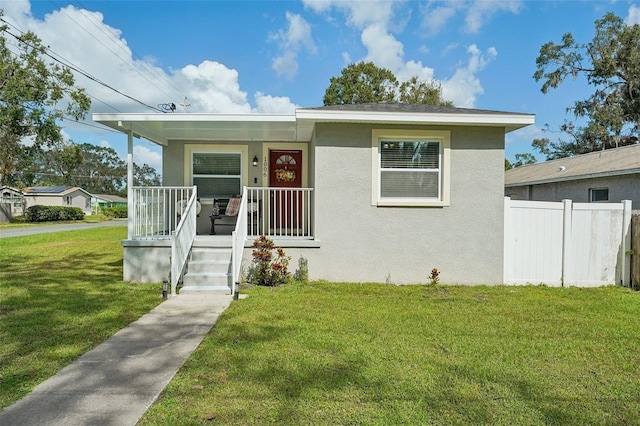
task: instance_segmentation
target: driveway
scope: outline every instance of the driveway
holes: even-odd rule
[[[14,228],[0,229],[0,238],[4,238],[11,237],[31,235],[45,233],[75,230],[79,230],[99,227],[112,226],[120,226],[124,227],[127,226],[127,221],[110,221],[91,223],[61,224],[51,225],[33,226]]]

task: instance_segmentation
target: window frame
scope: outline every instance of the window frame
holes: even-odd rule
[[[609,202],[609,188],[607,187],[599,187],[595,188],[589,188],[589,202],[592,203],[605,203]],[[599,191],[606,191],[606,199],[600,200],[594,200],[594,195]]]
[[[444,207],[450,205],[450,146],[451,132],[440,130],[410,130],[388,129],[372,129],[372,194],[371,202],[373,206],[382,207]],[[438,190],[439,197],[426,197],[422,198],[412,197],[381,197],[381,177],[382,171],[380,146],[383,141],[389,142],[394,141],[406,141],[410,142],[421,141],[431,141],[439,143],[439,153],[440,157]]]
[[[228,144],[220,145],[194,144],[185,144],[185,167],[184,180],[186,185],[194,186],[194,179],[193,166],[194,154],[240,154],[240,186],[239,190],[241,194],[243,186],[247,186],[248,172],[248,146],[244,145],[232,145]],[[212,200],[216,196],[222,196],[225,194],[214,194],[214,197],[207,196],[203,197],[199,192],[198,195],[202,200]],[[196,174],[195,177],[214,177],[218,175],[204,175]]]

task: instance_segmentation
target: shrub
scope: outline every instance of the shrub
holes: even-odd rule
[[[128,217],[127,208],[126,206],[115,206],[111,207],[106,207],[102,209],[103,214],[108,217],[111,218],[126,218]]]
[[[84,212],[79,207],[53,206],[34,205],[26,209],[26,218],[28,222],[66,221],[69,220],[83,220],[85,217]]]
[[[261,236],[252,242],[254,249],[252,253],[253,261],[253,267],[249,269],[248,281],[255,284],[265,286],[276,286],[287,282],[290,278],[290,274],[288,268],[290,257],[288,257],[283,249],[279,247],[275,247],[274,241],[265,236]]]

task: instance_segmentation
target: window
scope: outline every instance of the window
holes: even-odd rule
[[[229,197],[233,197],[242,192],[242,155],[238,152],[194,152],[192,155],[192,184],[197,186],[199,196],[204,198]]]
[[[607,202],[609,199],[609,195],[608,188],[593,188],[589,189],[589,201],[592,202]]]
[[[379,206],[448,206],[449,132],[392,131],[388,133],[380,130],[373,130],[373,185],[372,204]]]
[[[64,198],[66,205],[72,205],[73,198],[71,197],[73,196],[65,196]]]

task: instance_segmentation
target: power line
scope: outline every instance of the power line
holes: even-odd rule
[[[91,80],[133,101],[158,112],[163,112],[162,110],[147,104],[129,95],[124,93],[95,77],[51,50],[50,48],[44,46],[44,54],[60,64],[73,70]],[[10,35],[20,42],[25,44],[32,48],[34,47],[25,42],[18,36],[14,34],[7,29],[3,31]],[[0,17],[0,21],[1,21],[9,25],[18,31],[24,34],[22,31],[12,24]]]
[[[67,13],[54,2],[50,0],[51,4],[60,9],[61,12],[104,47],[123,63],[126,65],[130,65],[129,63],[108,46],[100,40],[91,32]],[[164,75],[157,72],[154,68],[150,67],[147,63],[140,59],[139,62],[149,73],[154,75],[157,80],[162,80],[166,87],[170,89],[179,96],[182,96],[179,90]],[[96,20],[91,14],[86,13],[86,7],[80,5],[77,10],[90,21],[91,21],[96,28],[108,37],[114,37],[114,34],[106,30],[104,26],[101,22]],[[134,71],[151,84],[154,84],[149,78],[142,73],[139,69],[132,67]],[[114,43],[118,48],[128,55],[130,53],[121,45],[123,44]],[[131,48],[134,57],[137,56]],[[170,97],[172,96],[166,92],[163,92]]]

